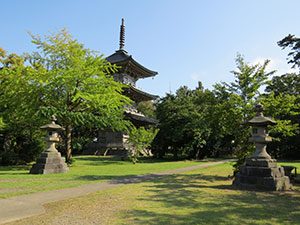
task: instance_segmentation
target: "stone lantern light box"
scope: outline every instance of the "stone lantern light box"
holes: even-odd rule
[[[65,161],[64,157],[61,157],[61,153],[59,153],[55,147],[55,144],[59,142],[58,131],[61,131],[65,129],[61,127],[61,126],[55,123],[56,119],[55,116],[51,116],[50,121],[51,119],[51,123],[40,127],[41,130],[43,130],[47,131],[47,135],[45,139],[46,140],[48,144],[48,148],[43,152],[37,160],[37,163],[33,165],[30,171],[31,174],[46,174],[61,173],[65,173],[69,171],[69,169]]]

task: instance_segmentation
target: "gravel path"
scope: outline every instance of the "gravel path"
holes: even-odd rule
[[[162,176],[170,175],[189,171],[197,169],[220,164],[233,161],[232,159],[215,162],[212,162],[194,166],[182,168],[159,172],[143,175],[134,176],[126,178],[113,180],[104,182],[93,183],[71,188],[62,189],[31,194],[13,197],[13,198],[4,199],[0,199],[0,224],[1,224],[44,213],[45,211],[43,204],[49,203],[76,197],[86,195],[90,193],[116,187],[121,185],[134,183],[138,183]]]

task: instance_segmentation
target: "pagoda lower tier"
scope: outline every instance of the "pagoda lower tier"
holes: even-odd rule
[[[98,132],[97,136],[94,142],[90,143],[84,148],[83,155],[127,155],[128,151],[132,149],[128,142],[129,136],[126,132],[118,131],[114,131],[110,129],[106,129],[106,130]],[[150,125],[155,125],[160,121],[145,116],[142,114],[135,111],[131,109],[127,109],[125,112],[125,119],[130,120],[136,128],[142,126],[146,127]]]

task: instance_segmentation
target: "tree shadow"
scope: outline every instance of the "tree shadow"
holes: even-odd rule
[[[92,165],[97,166],[102,165],[119,164],[125,164],[125,162],[120,159],[122,158],[115,156],[117,157],[99,157],[92,156],[88,157],[79,157],[74,159],[78,162],[82,162],[82,164],[87,165]]]
[[[73,179],[76,180],[93,181],[98,181],[100,182],[106,180],[119,180],[127,178],[125,179],[127,179],[131,177],[133,177],[133,175],[82,175],[84,176],[79,176]]]
[[[293,224],[297,224],[300,220],[300,208],[299,204],[300,198],[300,194],[296,192],[268,192],[246,191],[235,190],[231,185],[231,181],[226,177],[200,174],[182,175],[178,174],[148,181],[146,188],[148,194],[137,199],[143,202],[147,205],[161,205],[161,211],[150,207],[145,209],[137,208],[126,213],[126,218],[133,220],[135,224],[259,224]],[[267,222],[261,222],[262,220]]]
[[[30,170],[31,166],[29,165],[19,165],[21,166],[17,165],[19,166],[0,166],[0,176],[3,175],[21,175],[28,174]],[[25,172],[20,172],[20,171],[24,171]]]
[[[138,183],[161,177],[161,175],[152,174],[140,175],[129,174],[127,175],[87,175],[76,177],[75,180],[97,181],[101,181],[106,180],[111,184],[129,184]]]

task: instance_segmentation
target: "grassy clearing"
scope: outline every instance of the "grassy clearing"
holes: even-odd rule
[[[0,198],[6,198],[19,195],[44,191],[77,186],[84,184],[95,182],[105,181],[134,175],[145,174],[153,172],[161,171],[191,166],[207,162],[209,160],[197,161],[164,161],[148,159],[141,160],[135,165],[128,161],[122,161],[118,158],[94,156],[79,156],[75,157],[76,161],[70,169],[70,173],[62,174],[35,175],[29,174],[30,166],[18,166],[0,167]]]
[[[292,192],[265,192],[243,191],[233,189],[231,185],[232,181],[227,177],[233,172],[230,163],[225,164],[201,169],[181,174],[173,175],[152,180],[144,183],[124,185],[116,188],[72,199],[46,205],[46,213],[41,215],[25,219],[12,223],[13,225],[42,224],[149,224],[176,224],[180,225],[193,224],[206,224],[210,225],[221,224],[231,224],[235,225],[244,224],[268,224],[277,225],[300,224],[300,186],[295,186],[296,191]]]

